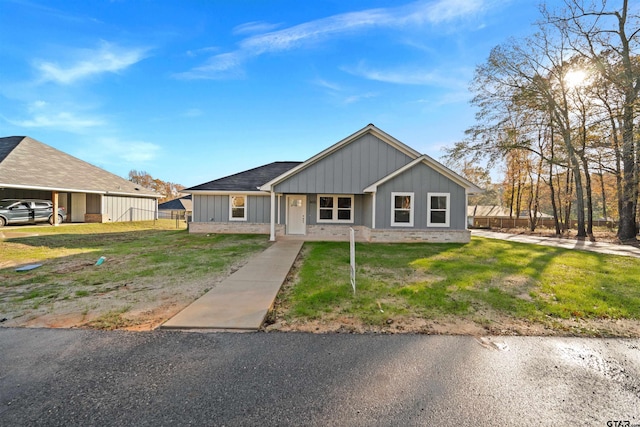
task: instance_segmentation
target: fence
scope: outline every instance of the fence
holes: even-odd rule
[[[473,227],[478,228],[529,228],[529,218],[491,218],[487,217],[485,218],[473,218]],[[545,228],[554,228],[555,226],[554,218],[538,218],[536,227]],[[618,223],[614,221],[594,220],[592,225],[595,227],[605,227],[611,229],[617,228]],[[577,220],[570,220],[570,228],[577,228]]]

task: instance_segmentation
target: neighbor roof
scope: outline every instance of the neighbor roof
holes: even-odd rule
[[[146,197],[160,197],[160,195],[149,189],[142,187],[116,175],[26,136],[0,137],[0,187],[43,190],[47,191],[76,192],[121,195],[132,195]]]
[[[159,204],[158,207],[159,210],[179,210],[192,211],[192,196],[188,195],[183,197],[175,199]]]
[[[273,179],[283,174],[302,163],[298,162],[285,161],[283,162],[275,162],[221,178],[183,190],[184,192],[228,191],[258,191],[261,186]]]
[[[517,218],[518,216],[516,212],[514,212],[510,215],[510,210],[506,207],[491,205],[471,205],[467,207],[468,212],[468,216],[481,217],[506,218],[509,218],[513,216]],[[553,216],[542,212],[538,212],[537,215],[538,218],[553,218]],[[529,212],[525,210],[520,213],[519,217],[527,217]]]

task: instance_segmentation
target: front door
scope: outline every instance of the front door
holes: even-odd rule
[[[286,199],[287,203],[287,221],[286,226],[287,234],[294,235],[302,235],[306,234],[306,196],[302,195],[288,195]]]

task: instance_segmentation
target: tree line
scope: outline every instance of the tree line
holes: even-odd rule
[[[182,196],[181,191],[185,189],[184,185],[163,181],[153,177],[145,171],[131,170],[128,175],[129,181],[155,191],[163,196],[163,197],[159,199],[159,204]]]
[[[534,229],[541,204],[548,205],[553,215],[557,234],[563,233],[570,225],[570,217],[576,217],[578,237],[593,236],[594,215],[605,218],[618,217],[617,235],[622,240],[635,239],[638,232],[637,217],[640,148],[637,118],[640,71],[639,41],[640,21],[637,5],[630,7],[628,0],[606,1],[565,0],[562,8],[553,10],[542,4],[536,33],[524,39],[511,39],[493,49],[486,62],[478,66],[471,86],[474,96],[472,103],[477,109],[476,124],[467,130],[465,139],[447,150],[446,159],[456,166],[485,161],[489,169],[500,163],[505,169],[504,195],[509,206],[518,212],[528,210],[531,225]]]

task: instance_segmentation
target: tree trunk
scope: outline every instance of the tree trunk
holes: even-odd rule
[[[636,206],[638,194],[638,184],[635,159],[635,151],[633,133],[633,107],[625,104],[623,111],[623,135],[622,152],[623,174],[623,183],[620,216],[619,222],[618,237],[621,241],[630,240],[635,240],[637,235],[636,212]]]

